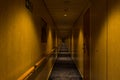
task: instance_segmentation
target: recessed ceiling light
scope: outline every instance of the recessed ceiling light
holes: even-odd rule
[[[67,15],[68,14],[64,14],[65,18]]]

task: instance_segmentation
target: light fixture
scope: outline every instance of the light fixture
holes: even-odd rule
[[[65,17],[69,15],[66,14],[69,10],[69,8],[65,8],[64,10],[65,14],[64,14]]]
[[[65,18],[67,15],[68,14],[64,14]]]

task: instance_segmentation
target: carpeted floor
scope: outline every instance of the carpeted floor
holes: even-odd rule
[[[74,63],[72,59],[71,60],[71,56],[69,52],[68,51],[68,50],[64,44],[61,46],[61,48],[59,52],[58,57],[53,67],[53,69],[51,73],[51,77],[50,75],[49,80],[82,80],[81,76]]]

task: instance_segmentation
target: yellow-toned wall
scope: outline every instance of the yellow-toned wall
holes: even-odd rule
[[[120,1],[118,0],[108,0],[106,4],[106,1],[96,0],[98,1],[93,1],[94,3],[91,8],[91,80],[119,80],[120,78],[119,73],[120,75],[120,67],[119,69],[120,63],[119,61],[120,51],[119,47],[120,49],[119,40],[120,42],[119,36],[120,32],[119,30],[120,22],[119,24],[120,18]]]
[[[119,80],[120,78],[120,42],[119,44],[120,38],[120,1],[118,0],[110,0],[108,3],[108,80]]]
[[[60,37],[58,37],[57,40],[58,47],[62,42],[62,41]]]
[[[71,40],[70,37],[66,39],[65,42],[66,45],[69,51],[71,50],[71,42],[70,44]]]
[[[100,0],[102,1],[98,0],[98,1],[94,0],[91,5],[90,8],[90,27],[91,25],[90,29],[91,33],[90,34],[90,80],[107,80],[107,8],[106,1],[104,0]],[[84,49],[83,43],[84,39],[83,38],[83,25],[84,27],[83,22],[84,18],[83,17],[84,13],[83,13],[75,26],[75,28],[78,28],[73,31],[74,36],[73,41],[74,42],[73,46],[74,44],[74,48],[73,50],[75,51],[74,55],[75,61],[78,67],[78,68],[84,78],[83,72],[84,74],[84,67],[83,63],[84,59],[83,54],[84,56],[83,47]]]
[[[74,39],[73,32],[72,30],[71,39],[71,51],[72,59],[74,59]]]
[[[58,36],[56,31],[55,40],[55,47],[58,47]]]
[[[52,44],[52,30],[51,26],[53,26],[52,23],[52,19],[50,22],[50,17],[47,16],[49,16],[44,8],[40,9],[42,10],[42,15],[37,15],[36,17],[37,12],[34,11],[33,13],[26,9],[24,0],[11,0],[3,1],[5,0],[0,0],[0,56],[0,80],[15,80],[20,76],[32,66],[39,60],[43,57],[42,45],[40,37],[41,37],[39,32],[37,30],[38,26],[39,27],[41,26],[35,22],[38,21],[39,23],[39,18],[41,18],[37,16],[42,16],[48,24],[49,29],[48,30],[48,36],[46,45],[47,47],[45,51],[49,51],[51,50],[53,45]],[[49,72],[50,68],[46,70]],[[47,76],[47,75],[45,72],[44,74]],[[44,13],[46,14],[43,15],[43,12]],[[45,80],[44,77],[43,79]]]
[[[91,80],[107,80],[107,5],[106,0],[94,0],[90,8],[91,12],[90,14],[91,28],[91,36],[90,51],[90,72]]]
[[[83,55],[84,57],[83,48],[83,25],[79,26],[81,27],[78,40],[78,44],[77,47],[78,45],[77,50],[79,54],[78,55],[78,63],[79,61],[78,66],[80,70],[79,71],[81,72],[82,78],[84,75],[83,76],[84,70],[83,71],[84,68],[83,61],[84,63],[84,59]]]
[[[107,23],[107,7],[106,3],[107,4],[105,0],[94,0],[91,2],[90,11],[90,27],[91,25],[90,29],[91,33],[90,31],[90,80],[107,80],[107,26],[108,28]],[[76,29],[74,30],[73,35],[74,33],[73,37],[72,44],[74,47],[73,47],[74,52],[73,57],[74,55],[75,63],[77,64],[78,68],[84,78],[83,72],[84,74],[84,67],[83,63],[84,59],[83,54],[84,56],[83,47],[84,49],[83,44],[83,40],[84,42],[83,35],[84,35],[83,32],[83,25],[84,27],[83,22],[84,18],[83,17],[84,13],[83,11],[83,16],[82,14],[80,18],[77,22],[75,26]]]
[[[78,68],[80,73],[81,73],[81,74],[83,78],[83,71],[84,73],[83,68],[84,70],[83,61],[83,18],[82,15],[76,23],[73,30],[72,35],[72,40],[71,38],[72,42],[72,55],[73,59],[76,64]]]
[[[50,28],[48,31],[48,32],[47,45],[46,49],[47,47],[47,52],[51,51],[53,47],[53,41],[52,32]],[[50,27],[50,26],[49,25],[49,27]]]

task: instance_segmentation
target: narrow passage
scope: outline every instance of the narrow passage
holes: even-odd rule
[[[53,69],[49,78],[49,80],[82,80],[82,78],[79,72],[72,59],[70,53],[67,48],[65,44],[62,44],[59,52],[58,57],[53,67]]]

